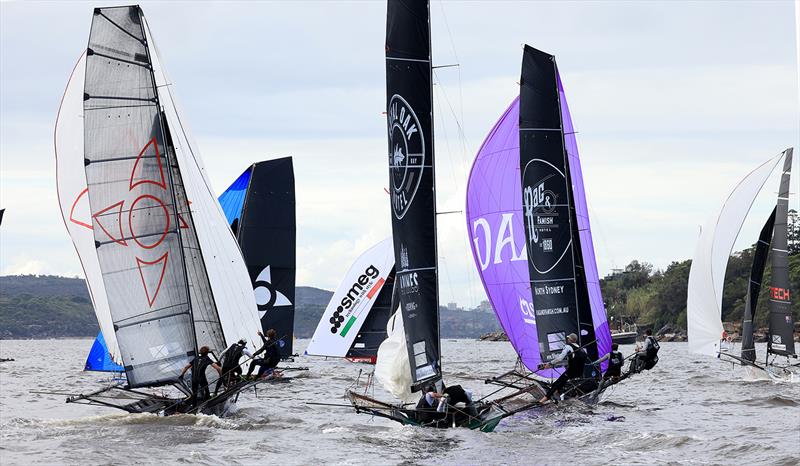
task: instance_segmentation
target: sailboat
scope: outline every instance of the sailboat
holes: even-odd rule
[[[391,306],[395,280],[394,252],[391,238],[387,238],[369,249],[357,258],[345,275],[328,304],[305,352],[306,355],[346,358],[351,361],[375,364],[378,348],[387,336],[386,328],[391,312]]]
[[[488,432],[493,430],[503,418],[515,413],[494,401],[476,400],[464,408],[441,403],[434,409],[378,400],[367,394],[377,377],[389,392],[404,400],[410,398],[412,394],[435,386],[441,394],[443,387],[439,319],[435,191],[429,1],[388,0],[387,9],[386,57],[387,119],[388,153],[394,258],[396,271],[395,292],[391,309],[400,308],[387,323],[388,338],[379,347],[374,375],[363,388],[357,387],[347,390],[347,397],[357,412],[385,418],[407,425],[426,427],[464,427]]]
[[[263,334],[273,328],[278,336],[280,354],[283,359],[293,357],[295,300],[296,254],[296,227],[295,188],[292,157],[285,157],[256,163],[246,169],[219,198],[225,216],[240,246],[251,280],[260,317]]]
[[[559,375],[563,369],[542,369],[541,365],[552,360],[565,345],[567,335],[574,333],[592,361],[610,352],[611,338],[600,288],[576,137],[555,57],[526,45],[523,54],[519,97],[514,100],[490,132],[476,156],[468,181],[466,207],[467,227],[475,263],[489,300],[518,357],[517,368],[486,381],[510,388],[529,390],[536,396],[541,396],[550,379]],[[568,397],[580,396],[589,401],[597,399],[600,373],[607,368],[605,362],[598,368],[588,367],[583,379],[573,381],[562,395]]]
[[[113,360],[124,367],[127,382],[104,387],[94,392],[69,396],[68,402],[108,406],[134,413],[225,413],[246,383],[233,385],[218,395],[188,405],[195,394],[180,374],[203,346],[216,355],[238,340],[257,343],[260,326],[255,299],[240,250],[210,187],[203,164],[176,105],[172,89],[143,14],[138,5],[94,9],[88,46],[71,75],[57,117],[54,138],[56,157],[58,198],[65,224],[80,258],[97,317]],[[217,375],[209,369],[209,381],[213,384]],[[159,392],[145,390],[159,387]]]
[[[800,380],[800,364],[795,361],[797,357],[793,336],[794,332],[788,265],[788,221],[790,176],[794,149],[788,148],[780,154],[761,164],[737,184],[724,203],[720,212],[711,218],[701,232],[690,270],[687,297],[687,325],[690,352],[724,358],[738,362],[748,370],[750,376],[766,375],[774,380],[791,381]],[[741,355],[736,357],[725,338],[722,320],[722,294],[726,268],[732,249],[752,205],[773,172],[783,161],[776,204],[763,226],[756,246],[746,294],[742,328]],[[769,328],[764,362],[758,361],[754,341],[754,323],[767,258],[771,258],[772,274],[769,286]]]

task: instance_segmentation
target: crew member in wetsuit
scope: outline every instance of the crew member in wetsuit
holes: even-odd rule
[[[657,354],[660,348],[659,344],[653,335],[651,329],[646,329],[645,334],[644,347],[637,346],[635,356],[631,363],[629,371],[633,373],[637,373],[643,370],[649,370],[653,368],[658,361]]]
[[[252,359],[253,355],[246,347],[246,340],[242,339],[235,343],[228,348],[223,353],[221,358],[222,362],[222,376],[217,382],[214,395],[216,395],[223,384],[227,387],[233,384],[236,379],[242,374],[242,369],[239,363],[241,356],[245,355]]]
[[[582,377],[588,357],[587,353],[577,344],[578,338],[576,334],[573,333],[567,336],[567,343],[557,357],[549,363],[546,363],[540,367],[544,369],[562,366],[566,363],[566,369],[556,381],[551,386],[539,403],[543,403],[551,399],[554,393],[561,390],[570,379]]]
[[[594,364],[598,366],[605,360],[609,361],[608,367],[603,377],[604,379],[608,379],[621,376],[621,372],[624,362],[624,356],[618,349],[619,344],[613,343],[611,352],[598,359]]]
[[[257,374],[257,378],[269,376],[280,377],[281,373],[274,370],[280,362],[279,342],[276,337],[276,331],[273,329],[269,329],[265,338],[263,333],[259,331],[258,334],[261,338],[263,343],[262,347],[253,354],[253,360],[250,365],[247,373],[246,378],[250,377],[256,366],[260,366]],[[264,353],[264,357],[255,359],[260,353]]]
[[[217,363],[213,362],[209,356],[209,346],[204,346],[199,349],[199,355],[192,359],[192,361],[183,368],[180,377],[181,379],[190,368],[192,369],[192,375],[191,379],[192,391],[191,402],[192,406],[196,406],[206,400],[209,396],[209,384],[205,373],[206,369],[210,366],[216,370],[218,374],[222,373],[221,368]]]

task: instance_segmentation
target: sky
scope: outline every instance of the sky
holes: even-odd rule
[[[598,2],[430,1],[434,66],[459,65],[435,70],[434,101],[438,211],[463,211],[468,170],[487,132],[517,94],[523,43],[556,55],[577,132],[600,276],[637,259],[663,269],[673,261],[691,259],[701,223],[717,211],[735,183],[763,161],[798,143],[798,92],[794,2],[790,1],[730,2]],[[358,254],[391,234],[386,158],[384,37],[386,8],[384,1],[277,1],[273,2],[141,2],[154,37],[217,193],[221,193],[251,162],[290,155],[294,159],[297,206],[297,284],[333,289]],[[87,43],[93,4],[62,2],[1,2],[0,7],[0,206],[7,209],[0,232],[0,275],[27,273],[83,276],[81,266],[62,221],[56,197],[52,126],[71,69]],[[469,238],[463,213],[439,215],[440,301],[472,306],[485,299],[469,248]],[[754,243],[778,186],[777,178],[768,182],[740,236],[737,248]],[[795,160],[790,207],[798,208],[798,165]]]

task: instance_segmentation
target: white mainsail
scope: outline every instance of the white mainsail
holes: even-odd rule
[[[394,266],[394,252],[391,236],[372,247],[359,256],[350,268],[332,297],[305,352],[310,355],[340,357],[346,356],[387,280]]]
[[[88,202],[86,176],[83,164],[84,159],[83,94],[86,59],[85,52],[77,62],[66,87],[56,119],[54,134],[54,145],[56,161],[56,183],[58,198],[63,220],[77,252],[83,269],[92,304],[111,357],[119,365],[122,361],[96,251],[91,215]]]
[[[742,225],[753,203],[770,175],[783,158],[783,153],[758,166],[739,182],[727,198],[718,214],[709,219],[702,229],[693,258],[690,271],[687,296],[687,325],[690,352],[715,356],[720,352],[720,343],[723,330],[721,312],[724,281],[728,260]]]

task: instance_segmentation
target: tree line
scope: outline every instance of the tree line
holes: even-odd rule
[[[650,263],[633,260],[624,270],[601,279],[600,283],[608,315],[618,321],[634,323],[658,329],[665,325],[686,329],[686,304],[688,280],[691,260],[673,262],[663,270],[656,270]],[[722,313],[723,321],[741,322],[744,310],[748,283],[755,250],[755,244],[744,250],[733,253],[729,260],[724,282],[722,302]],[[792,308],[795,322],[800,321],[800,300],[796,296],[800,291],[800,221],[797,210],[790,210],[788,224],[790,289],[792,293]],[[763,279],[754,321],[757,327],[768,326],[768,294],[772,273],[770,260],[768,259]]]

